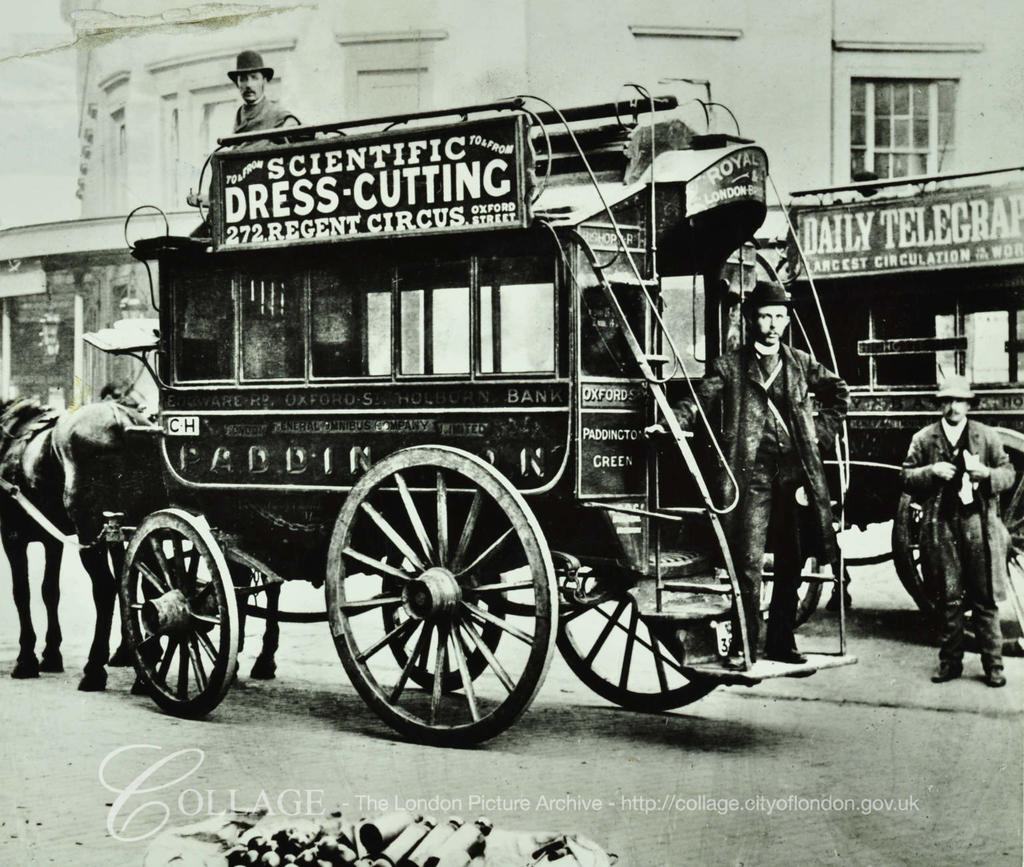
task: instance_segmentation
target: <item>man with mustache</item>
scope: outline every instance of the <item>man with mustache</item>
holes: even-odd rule
[[[1007,547],[1009,535],[999,516],[999,494],[1013,486],[1015,471],[995,430],[967,417],[977,398],[966,377],[952,375],[941,384],[935,396],[940,408],[940,419],[914,434],[902,471],[903,486],[922,506],[920,545],[922,570],[943,582],[939,666],[931,680],[937,684],[961,677],[965,644],[964,609],[971,606],[986,685],[997,688],[1005,686],[1000,623],[996,599],[1002,598],[1007,578]]]
[[[838,548],[821,453],[829,449],[848,409],[849,391],[845,382],[803,351],[782,343],[790,318],[791,299],[782,284],[760,279],[741,307],[748,324],[748,343],[715,359],[698,388],[702,403],[717,416],[723,449],[731,474],[722,473],[719,505],[731,501],[738,486],[737,506],[722,519],[737,573],[752,661],[758,659],[761,627],[760,597],[765,550],[774,550],[774,583],[763,653],[766,659],[798,665],[808,661],[797,649],[793,635],[803,560],[811,548],[828,562],[838,561]],[[691,399],[676,407],[681,427],[691,428],[698,409]],[[734,622],[729,665],[741,666],[739,621]]]
[[[294,126],[298,126],[300,122],[296,116],[276,102],[265,98],[265,87],[274,77],[274,69],[264,65],[262,56],[254,50],[244,50],[237,56],[235,69],[228,71],[227,75],[237,87],[244,103],[236,111],[234,130],[235,134],[257,130]]]

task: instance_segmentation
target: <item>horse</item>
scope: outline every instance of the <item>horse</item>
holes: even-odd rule
[[[129,522],[163,505],[166,499],[159,467],[156,437],[128,435],[131,428],[148,425],[148,419],[138,408],[110,399],[57,414],[33,401],[18,399],[0,405],[0,477],[6,484],[0,495],[0,537],[11,567],[13,593],[20,624],[19,652],[12,678],[37,678],[40,672],[64,671],[60,648],[62,636],[58,618],[59,575],[63,544],[54,534],[77,535],[81,562],[90,578],[96,614],[95,631],[79,689],[85,691],[104,691],[116,586],[101,536],[104,528],[104,509],[124,512]],[[36,636],[31,620],[27,548],[31,541],[41,541],[45,554],[42,595],[47,615],[47,627],[41,661],[35,655]],[[36,513],[34,517],[11,494],[15,489]]]

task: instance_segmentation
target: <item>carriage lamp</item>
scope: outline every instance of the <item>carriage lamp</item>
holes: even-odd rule
[[[60,348],[59,337],[60,315],[54,311],[44,313],[40,320],[39,343],[48,357],[55,357],[59,352]]]
[[[143,303],[136,297],[132,295],[127,295],[120,300],[118,305],[120,314],[122,319],[133,319],[144,318],[145,312]]]

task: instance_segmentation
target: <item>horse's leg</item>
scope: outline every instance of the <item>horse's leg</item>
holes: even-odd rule
[[[115,591],[113,580],[108,568],[104,551],[101,547],[94,546],[81,549],[81,560],[91,580],[96,614],[95,632],[88,659],[78,689],[84,691],[100,691],[105,689],[107,678],[105,666],[109,653]]]
[[[60,596],[59,578],[63,551],[63,547],[59,542],[47,539],[43,544],[45,555],[45,562],[42,586],[42,595],[47,614],[47,629],[41,661],[40,670],[46,672],[63,672],[64,668],[60,649],[62,638],[58,611]]]
[[[39,667],[35,652],[36,635],[32,626],[27,546],[23,535],[10,528],[10,521],[5,519],[0,536],[11,567],[13,595],[20,625],[19,654],[11,676],[18,679],[38,677]]]
[[[274,679],[276,675],[276,668],[275,655],[279,645],[279,637],[280,629],[278,616],[281,586],[278,582],[266,586],[266,622],[261,650],[254,663],[250,676],[255,679]]]
[[[120,644],[108,663],[108,667],[135,667],[128,636],[128,617],[123,606],[123,600],[119,591],[122,573],[124,568],[125,550],[121,542],[117,541],[108,544],[107,553],[109,555],[120,617],[121,631]],[[140,652],[146,670],[152,670],[156,665],[160,656],[160,648],[152,644],[143,648]],[[150,696],[150,690],[136,672],[130,691],[133,696]]]
[[[111,667],[131,667],[133,663],[125,629],[126,619],[125,613],[121,605],[120,595],[117,591],[123,570],[125,550],[121,542],[113,542],[108,547],[114,580],[115,592],[117,596],[121,627],[121,637],[117,648],[107,664]]]

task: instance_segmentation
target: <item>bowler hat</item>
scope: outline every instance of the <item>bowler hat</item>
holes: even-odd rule
[[[262,72],[269,82],[274,76],[274,69],[264,65],[263,58],[259,52],[252,50],[245,50],[237,55],[236,64],[236,68],[227,72],[228,77],[234,82],[237,81],[237,76],[242,73],[257,72]]]
[[[965,376],[953,375],[942,379],[935,395],[935,400],[963,400],[972,401],[976,400],[976,394],[971,388],[969,380]]]
[[[792,300],[790,295],[781,284],[773,281],[759,280],[755,285],[754,289],[749,292],[743,302],[744,309],[748,311],[755,311],[760,308],[766,306],[782,305],[791,308]]]

